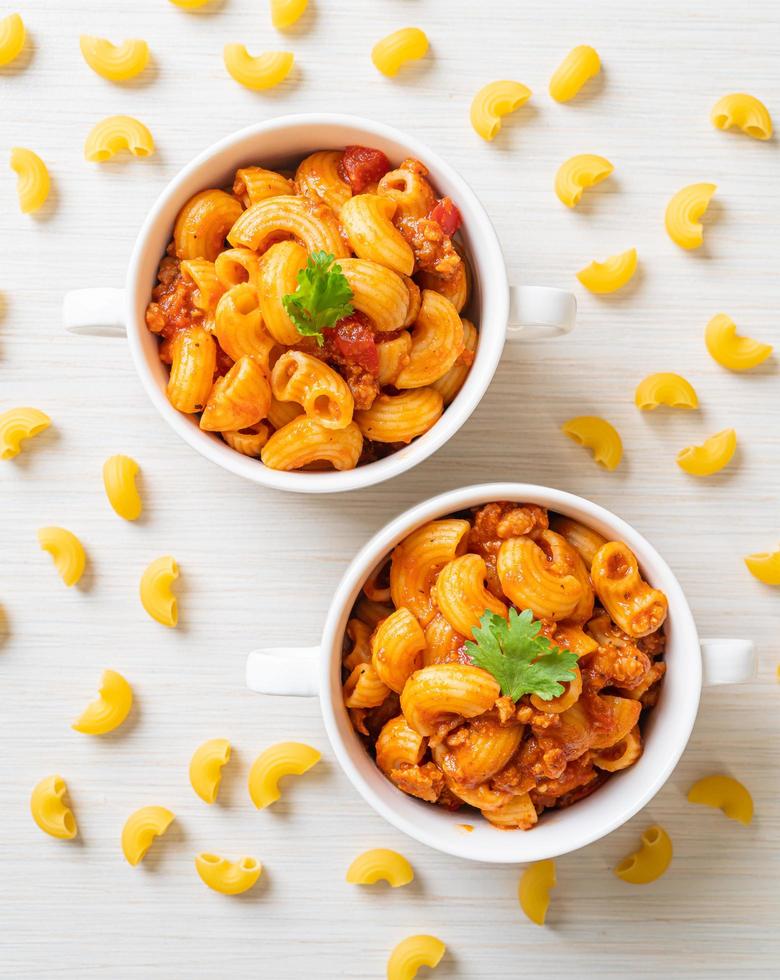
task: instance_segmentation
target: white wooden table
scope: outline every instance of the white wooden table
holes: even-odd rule
[[[780,344],[778,146],[715,132],[707,113],[721,93],[744,90],[763,98],[780,124],[779,8],[769,0],[741,4],[617,3],[432,0],[311,0],[312,11],[286,40],[274,35],[262,0],[218,0],[196,15],[163,1],[27,0],[19,5],[32,39],[20,64],[0,70],[2,157],[16,144],[38,150],[54,174],[53,199],[38,218],[17,213],[13,173],[0,167],[1,290],[0,405],[33,404],[50,413],[55,425],[0,471],[0,596],[9,634],[0,648],[0,974],[12,978],[172,977],[369,978],[382,977],[389,949],[408,933],[432,932],[449,945],[436,977],[770,977],[779,963],[778,594],[752,580],[740,562],[744,553],[775,548],[780,537],[777,361],[745,376],[730,375],[707,357],[702,328],[713,313],[728,312],[746,333]],[[637,525],[670,560],[689,596],[703,634],[753,636],[762,654],[759,678],[746,688],[706,692],[694,737],[678,770],[648,809],[606,840],[558,861],[559,881],[545,930],[526,922],[516,902],[517,868],[463,864],[408,841],[369,810],[334,765],[315,702],[254,697],[243,688],[244,653],[255,645],[314,641],[344,565],[367,537],[401,509],[446,488],[491,479],[519,479],[557,486],[591,497]],[[135,233],[152,200],[189,157],[228,132],[273,115],[311,109],[355,111],[404,128],[449,158],[472,183],[496,223],[513,277],[579,290],[579,324],[570,342],[508,347],[494,384],[472,421],[433,460],[389,484],[343,498],[286,496],[241,482],[192,453],[160,420],[141,388],[124,342],[66,337],[58,326],[61,296],[69,287],[121,284]],[[248,766],[263,746],[290,737],[321,747],[324,761],[268,812],[255,812],[244,789]],[[156,136],[157,155],[94,166],[82,159],[83,138],[94,121],[116,111],[139,116]],[[108,665],[125,672],[137,694],[133,717],[115,735],[93,740],[69,729]],[[79,55],[78,34],[148,39],[155,64],[138,82],[117,87],[92,74]],[[704,250],[684,254],[664,235],[662,210],[675,189],[699,179],[718,183]],[[253,51],[286,46],[296,51],[296,71],[281,88],[266,95],[244,91],[224,72],[221,46],[238,39]],[[498,77],[521,79],[536,94],[489,146],[468,125],[469,99],[484,82]],[[181,627],[167,631],[146,617],[137,599],[138,574],[150,559],[168,552],[180,562]],[[82,834],[74,844],[48,839],[32,823],[27,800],[35,781],[54,771],[66,777]],[[192,857],[202,849],[257,856],[266,866],[260,885],[244,899],[229,900],[202,887]],[[753,792],[757,816],[749,829],[684,801],[691,780],[717,770],[736,774]],[[613,877],[611,868],[654,820],[674,838],[675,861],[664,879],[635,889]],[[352,856],[370,845],[395,847],[412,859],[418,878],[408,889],[356,889],[343,881]],[[624,436],[625,460],[615,473],[604,472],[557,430],[566,417],[593,412],[610,418]],[[102,493],[101,464],[117,451],[135,456],[143,467],[144,518],[135,526],[116,519]],[[604,75],[576,105],[555,105],[545,91],[558,59],[576,43],[592,43],[602,55]],[[432,56],[394,81],[378,76],[367,57],[374,40],[410,22],[429,32]],[[587,150],[608,156],[616,173],[571,213],[552,194],[553,174],[564,157]],[[700,392],[701,412],[641,414],[633,407],[633,387],[650,370],[684,373]],[[149,802],[171,806],[178,820],[141,867],[126,866],[118,844],[126,814]],[[582,264],[636,245],[642,271],[633,287],[606,301],[583,294],[572,275]],[[728,425],[740,434],[739,458],[721,475],[699,483],[676,469],[676,451]],[[36,529],[55,522],[78,532],[90,553],[85,586],[66,591],[37,543]],[[196,744],[220,735],[235,745],[218,806],[205,807],[188,786],[187,765]]]

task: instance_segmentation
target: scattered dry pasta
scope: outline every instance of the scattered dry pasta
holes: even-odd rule
[[[665,873],[672,859],[673,849],[671,840],[666,832],[659,826],[652,826],[642,833],[640,849],[627,856],[613,869],[616,876],[629,883],[636,884],[645,884],[655,881]]]
[[[33,818],[41,830],[53,837],[60,839],[74,839],[78,832],[76,820],[69,806],[64,802],[67,792],[67,785],[60,775],[51,775],[41,780],[33,789],[30,801],[30,807]]]
[[[594,460],[607,469],[614,470],[620,463],[622,456],[622,441],[618,432],[607,420],[594,416],[582,416],[573,418],[564,423],[561,428],[564,434],[579,444],[592,450]]]
[[[236,863],[215,854],[205,852],[197,855],[195,859],[196,870],[202,881],[213,890],[226,895],[236,895],[245,892],[254,886],[261,875],[262,867],[258,861],[251,857],[242,857]]]
[[[143,607],[150,616],[158,622],[167,627],[176,627],[178,620],[178,607],[177,600],[171,589],[172,584],[179,576],[178,564],[171,556],[163,556],[151,562],[143,572],[140,582],[140,597]]]
[[[85,158],[91,162],[106,162],[123,150],[128,150],[133,156],[141,158],[150,156],[154,151],[154,139],[145,125],[135,118],[124,115],[115,115],[107,117],[94,125],[86,138],[84,150]]]
[[[583,194],[584,189],[589,188],[603,181],[614,171],[614,167],[606,158],[592,154],[580,154],[567,159],[558,169],[555,180],[555,192],[561,202],[573,209],[579,202]]]
[[[742,371],[751,369],[763,363],[773,352],[773,347],[750,338],[737,335],[736,326],[731,318],[724,314],[716,314],[708,323],[705,330],[705,342],[708,352],[719,364],[733,371]]]
[[[255,91],[267,90],[278,85],[289,75],[294,63],[294,56],[292,52],[269,51],[256,56],[251,56],[243,44],[233,43],[225,45],[223,55],[225,67],[233,79],[245,87]]]
[[[133,701],[133,694],[131,686],[122,675],[110,668],[103,672],[98,698],[89,704],[85,710],[71,727],[80,733],[92,735],[101,735],[109,733],[121,725],[129,714]]]
[[[144,858],[155,838],[164,834],[175,818],[174,814],[169,810],[160,806],[146,806],[137,810],[127,818],[122,831],[121,842],[123,854],[130,865],[135,866]]]
[[[745,557],[744,561],[751,574],[757,579],[765,584],[775,586],[780,585],[780,550],[770,553],[755,553]]]
[[[69,587],[78,583],[84,571],[86,564],[86,555],[83,547],[76,535],[66,529],[59,527],[52,526],[39,529],[38,538],[41,548],[49,553],[64,584]]]
[[[50,188],[50,176],[44,161],[30,149],[16,147],[11,150],[10,166],[17,175],[17,194],[21,211],[25,213],[31,213],[41,208],[49,196]]]
[[[654,410],[660,405],[681,409],[696,409],[698,405],[697,395],[692,385],[684,378],[677,374],[669,372],[660,372],[646,377],[638,385],[635,394],[635,404],[641,410]]]
[[[297,22],[307,9],[308,0],[270,0],[270,7],[272,23],[276,29],[284,29],[291,26]]]
[[[549,95],[558,102],[567,102],[574,98],[589,79],[599,74],[601,65],[599,55],[592,47],[585,45],[580,45],[571,50],[566,56],[556,70],[549,83]]]
[[[0,66],[7,65],[17,58],[23,49],[25,41],[25,27],[21,17],[17,12],[0,19]]]
[[[550,858],[533,864],[524,870],[520,878],[518,888],[518,897],[520,906],[528,919],[538,925],[544,925],[550,899],[550,891],[557,885],[555,861]]]
[[[261,809],[277,801],[280,797],[279,781],[287,775],[303,775],[320,760],[321,754],[315,749],[303,743],[291,742],[282,742],[269,747],[256,758],[251,768],[248,781],[249,794],[256,807]]]
[[[136,521],[142,513],[142,501],[136,485],[136,477],[139,471],[139,467],[136,461],[129,457],[121,454],[113,456],[106,460],[103,466],[103,479],[106,495],[113,509],[117,515],[128,521]]]
[[[34,437],[51,425],[51,419],[43,412],[37,409],[29,407],[20,407],[7,410],[0,414],[0,459],[7,460],[16,457],[22,449],[21,444],[23,440]]]
[[[747,135],[762,141],[771,139],[772,133],[772,122],[771,117],[766,107],[760,100],[753,96],[745,93],[733,93],[720,98],[711,111],[711,120],[714,126],[721,130],[727,130],[731,128],[737,128]]]
[[[196,9],[211,1],[209,0],[170,0],[171,3],[183,9]]]
[[[626,285],[634,276],[637,266],[637,253],[634,247],[624,252],[611,256],[603,262],[593,261],[577,273],[578,280],[593,293],[606,294],[614,292]]]
[[[222,768],[229,761],[231,753],[231,746],[229,740],[217,738],[202,743],[195,751],[191,759],[189,769],[189,777],[192,788],[201,799],[208,804],[212,804],[216,801],[222,777]]]
[[[415,935],[406,938],[397,944],[390,955],[387,966],[387,980],[414,980],[420,968],[424,966],[432,969],[436,967],[443,957],[446,950],[445,944],[435,937],[430,935]]]
[[[689,802],[706,805],[720,810],[729,818],[749,826],[753,817],[754,807],[751,795],[745,786],[735,778],[724,775],[712,775],[699,780],[690,788],[687,798]]]
[[[510,80],[500,80],[489,83],[479,90],[472,101],[470,116],[472,127],[485,141],[492,141],[500,131],[503,117],[515,111],[531,98],[532,92],[523,84]]]
[[[699,476],[707,476],[715,474],[725,467],[730,462],[736,451],[737,445],[737,437],[734,429],[730,428],[721,431],[705,440],[701,446],[690,446],[680,451],[677,456],[677,462],[681,469],[692,475]]]
[[[379,848],[364,852],[354,859],[347,871],[346,876],[347,882],[353,884],[372,885],[381,880],[385,881],[393,888],[402,887],[414,880],[414,871],[408,860],[396,851]]]
[[[116,46],[108,39],[85,35],[80,35],[80,50],[87,65],[100,76],[111,81],[125,81],[133,78],[142,72],[148,63],[150,54],[147,42],[139,39],[130,39]]]
[[[377,42],[372,49],[371,58],[374,65],[380,72],[389,77],[396,76],[400,68],[408,62],[420,59],[427,53],[429,45],[427,35],[418,28],[408,27],[396,31]]]
[[[698,248],[703,244],[703,227],[700,221],[717,189],[717,185],[710,183],[696,183],[684,187],[673,196],[667,206],[665,214],[665,227],[670,238],[683,249],[690,250]]]

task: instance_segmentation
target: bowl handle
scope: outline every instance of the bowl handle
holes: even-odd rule
[[[248,654],[246,664],[246,684],[249,689],[259,693],[274,695],[310,697],[319,695],[319,679],[320,647],[309,648],[275,648],[256,650]]]
[[[67,332],[80,335],[117,337],[126,335],[125,312],[125,290],[106,287],[80,289],[67,292],[63,298],[62,313],[63,326]]]
[[[709,686],[744,683],[755,677],[757,668],[757,658],[754,644],[751,640],[729,639],[702,639],[701,646],[703,665],[703,685]]]
[[[572,293],[557,288],[537,286],[511,286],[508,337],[512,339],[531,340],[561,336],[570,332],[575,327],[577,306],[576,298]]]

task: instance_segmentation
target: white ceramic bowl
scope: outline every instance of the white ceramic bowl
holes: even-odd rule
[[[627,821],[653,798],[672,772],[686,746],[694,724],[703,684],[735,683],[749,679],[755,673],[755,657],[752,642],[736,640],[700,640],[689,605],[673,572],[651,544],[631,526],[600,506],[569,493],[533,485],[504,483],[474,486],[442,494],[403,513],[372,538],[351,562],[333,598],[320,645],[312,649],[254,651],[247,660],[247,685],[254,690],[268,694],[319,695],[326,729],[337,761],[365,800],[392,824],[416,840],[450,854],[483,862],[510,863],[535,861],[570,852],[599,839]],[[343,634],[353,605],[372,569],[412,530],[429,521],[477,505],[499,500],[535,503],[586,524],[608,538],[625,541],[636,554],[645,579],[668,595],[666,673],[658,705],[648,714],[643,755],[635,765],[615,775],[590,796],[565,809],[546,812],[532,831],[498,831],[474,811],[451,813],[403,794],[382,775],[353,729],[342,700],[341,659]],[[475,826],[472,833],[462,831],[464,819]]]
[[[196,451],[228,470],[262,485],[300,492],[335,492],[373,485],[408,470],[442,446],[467,421],[491,382],[505,342],[510,311],[510,293],[504,259],[493,226],[475,194],[457,172],[424,144],[390,127],[364,119],[338,114],[310,114],[282,117],[253,125],[216,143],[189,163],[159,196],[141,228],[129,264],[125,289],[79,289],[64,296],[63,323],[70,332],[121,335],[126,332],[137,371],[154,405],[165,420]],[[166,397],[168,368],[159,361],[157,338],[149,332],[143,319],[160,260],[170,240],[177,212],[193,194],[207,187],[231,184],[236,168],[258,162],[266,166],[292,166],[315,149],[341,147],[351,144],[366,144],[383,150],[394,163],[411,156],[424,162],[439,193],[454,198],[463,216],[462,234],[474,272],[475,288],[470,310],[481,332],[477,355],[464,387],[433,428],[408,446],[379,461],[344,472],[278,472],[229,448],[216,434],[200,431],[196,417],[180,414]],[[576,309],[575,297],[566,291],[522,285],[511,290],[512,316],[521,336],[562,334],[573,328]]]

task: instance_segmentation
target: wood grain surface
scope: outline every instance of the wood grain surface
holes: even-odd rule
[[[55,423],[13,462],[0,464],[0,599],[6,622],[0,650],[0,975],[11,978],[380,978],[392,945],[410,933],[432,932],[448,944],[436,977],[771,977],[780,973],[780,805],[778,771],[778,594],[749,577],[740,556],[778,547],[780,456],[777,359],[746,375],[729,374],[706,355],[702,329],[715,312],[729,313],[745,333],[779,344],[780,166],[779,146],[713,130],[708,110],[727,91],[748,91],[762,98],[780,123],[780,9],[774,0],[728,3],[425,0],[313,0],[301,24],[282,37],[272,30],[264,0],[218,0],[191,14],[164,0],[21,0],[30,40],[20,61],[0,70],[0,139],[4,159],[15,144],[35,149],[51,167],[54,191],[43,211],[33,218],[18,213],[13,173],[0,167],[0,294],[0,409],[27,403],[47,411]],[[335,765],[315,701],[263,699],[243,689],[244,654],[255,645],[314,643],[344,565],[367,537],[403,508],[450,487],[503,478],[543,483],[588,496],[634,523],[667,557],[688,595],[703,636],[752,636],[761,651],[760,675],[750,686],[706,692],[690,747],[666,787],[645,811],[603,841],[561,859],[546,929],[527,923],[516,902],[517,868],[462,863],[407,840],[368,809]],[[190,451],[156,415],[134,372],[125,341],[67,337],[60,328],[61,295],[73,287],[121,284],[134,237],[152,201],[183,164],[217,139],[254,121],[303,110],[351,110],[403,128],[448,158],[475,188],[496,224],[513,280],[575,288],[581,303],[577,331],[565,342],[508,345],[493,385],[474,417],[436,457],[391,483],[345,497],[286,496],[233,478]],[[324,761],[268,811],[254,811],[244,785],[251,760],[269,743],[290,737],[321,747]],[[157,155],[96,166],[83,161],[83,140],[94,121],[114,112],[137,115],[155,134]],[[243,90],[225,74],[220,50],[231,41],[295,51],[296,69],[280,88],[264,95]],[[69,728],[110,665],[127,675],[138,697],[131,718],[115,735],[90,739]],[[79,55],[79,34],[148,40],[154,61],[140,79],[118,87],[92,74]],[[503,76],[526,83],[535,93],[491,145],[481,142],[467,123],[471,97],[483,83]],[[664,233],[666,201],[680,186],[703,179],[717,183],[702,250],[684,254]],[[232,901],[205,889],[194,872],[193,854],[205,849],[260,858],[266,869],[256,890]],[[180,562],[180,628],[166,631],[143,614],[137,580],[147,561],[169,552]],[[612,868],[653,821],[663,824],[674,840],[675,858],[665,878],[639,889],[614,878]],[[748,829],[684,800],[693,779],[720,770],[740,777],[755,796],[756,818]],[[29,817],[29,790],[54,771],[66,777],[82,834],[74,843],[46,838]],[[396,891],[347,886],[344,871],[357,852],[372,846],[396,847],[415,864],[415,884]],[[562,420],[591,412],[609,418],[624,437],[625,459],[609,474],[558,431]],[[103,497],[101,463],[118,451],[140,461],[145,514],[135,526],[118,520]],[[137,869],[124,863],[118,837],[127,814],[144,804],[165,804],[178,814],[174,826]],[[570,212],[555,199],[551,184],[560,161],[579,151],[607,155],[616,172]],[[632,405],[636,382],[656,369],[682,372],[699,391],[701,411],[640,413]],[[368,57],[375,40],[410,23],[429,32],[431,56],[391,81],[377,74]],[[550,101],[546,82],[562,56],[578,43],[592,43],[602,55],[603,75],[569,106]],[[235,746],[218,805],[206,807],[189,788],[186,769],[194,747],[210,737],[228,737]],[[727,426],[738,430],[739,454],[726,471],[703,482],[688,477],[675,466],[676,451]],[[37,527],[59,523],[80,535],[90,559],[83,585],[66,591],[36,540]],[[612,298],[587,296],[573,277],[578,267],[635,245],[642,263],[634,284]]]

